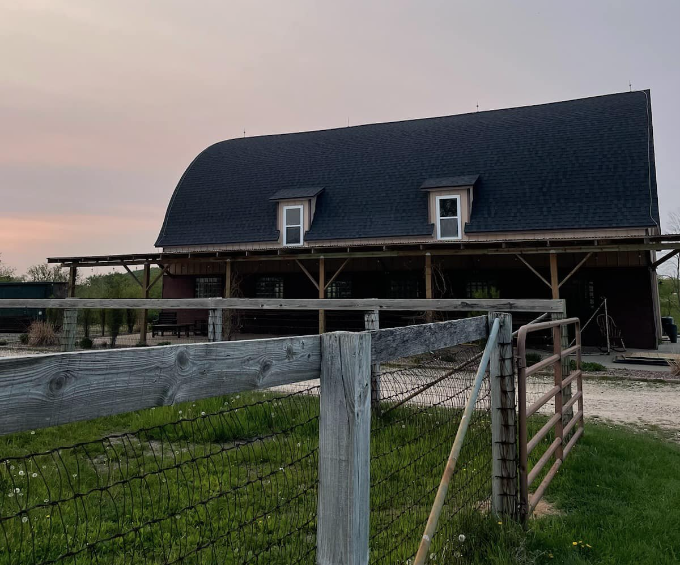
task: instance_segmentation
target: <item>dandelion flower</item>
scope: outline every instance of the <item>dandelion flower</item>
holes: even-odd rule
[[[578,543],[579,542],[573,541],[572,544],[574,546],[576,546]]]
[[[20,493],[21,491],[21,489],[17,487],[14,490],[15,493]]]
[[[32,473],[31,477],[33,478],[37,478],[38,474],[34,472],[35,473]]]
[[[24,476],[25,472],[22,470],[21,470],[18,472],[19,476]]]
[[[458,537],[459,542],[463,543],[464,542],[466,538],[464,534],[460,534]]]
[[[22,523],[24,523],[28,522],[28,518],[27,516],[23,516],[22,519]]]
[[[201,414],[201,416],[205,416],[206,414],[206,412],[202,411]]]
[[[35,435],[36,432],[34,431],[29,432],[32,434],[30,435]]]

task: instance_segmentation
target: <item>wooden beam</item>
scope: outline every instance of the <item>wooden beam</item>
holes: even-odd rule
[[[338,276],[339,275],[350,260],[350,258],[347,258],[337,270],[335,273],[324,286],[324,289],[327,289]]]
[[[232,288],[232,264],[231,260],[228,260],[225,265],[225,277],[224,298],[231,298]]]
[[[559,283],[558,288],[562,286],[572,275],[576,273],[581,266],[591,257],[592,253],[593,252],[589,252],[572,270],[563,280]]]
[[[319,378],[321,362],[319,335],[246,341],[192,344],[0,358],[0,435],[58,425],[73,422],[250,390],[256,390]]]
[[[319,285],[315,278],[314,278],[304,266],[298,259],[294,259],[297,264],[306,275],[315,287],[318,291],[319,289]]]
[[[550,265],[551,283],[548,285],[551,287],[552,295],[553,299],[559,299],[559,283],[557,263],[557,256],[554,254],[550,254]]]
[[[515,254],[518,259],[523,263],[545,284],[549,287],[551,287],[551,284],[534,268],[520,255],[519,254]]]
[[[149,285],[149,290],[161,279],[164,274],[169,274],[169,269],[170,265],[165,265],[165,266],[159,263],[157,265],[161,268],[161,272],[157,275]]]
[[[142,313],[142,318],[140,332],[140,343],[145,345],[147,342],[148,320],[148,309],[145,308]],[[144,266],[143,279],[144,299],[149,299],[149,294],[150,286],[149,282],[150,276],[150,264],[146,263]]]
[[[73,265],[69,267],[68,296],[70,298],[75,297],[76,286],[77,276],[77,267]]]
[[[432,258],[431,253],[425,253],[425,279],[426,299],[433,299],[432,280]],[[432,323],[433,315],[433,311],[429,309],[426,313],[426,323]]]
[[[562,312],[563,300],[537,299],[349,299],[275,299],[227,298],[171,299],[122,299],[73,298],[69,299],[0,299],[0,308],[53,308],[64,309],[69,308],[110,309],[117,308],[144,309],[201,309],[224,308],[242,310],[344,310],[365,311],[369,310],[444,311],[463,311],[534,312]]]
[[[674,257],[679,253],[680,253],[680,249],[677,249],[655,261],[650,265],[652,269],[656,269],[656,268],[670,259]]]
[[[319,293],[319,298],[324,300],[325,296],[325,287],[324,283],[325,277],[325,260],[322,255],[319,260],[319,283],[317,286]],[[324,334],[326,327],[326,323],[325,312],[323,309],[319,309],[319,334]]]
[[[122,264],[125,269],[140,287],[143,289],[145,288],[143,284],[137,277],[130,269],[127,264]]]
[[[371,363],[381,363],[400,358],[406,357],[474,341],[487,337],[487,315],[457,320],[428,324],[380,330],[372,332],[372,350]]]

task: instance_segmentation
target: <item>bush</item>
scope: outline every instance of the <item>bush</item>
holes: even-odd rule
[[[27,345],[28,343],[28,334],[24,333],[22,334],[20,334],[19,339],[20,343],[24,345]]]
[[[527,367],[528,367],[537,363],[541,361],[543,358],[540,354],[533,352],[530,352],[526,353],[526,363]]]
[[[28,330],[28,345],[33,346],[48,346],[57,345],[59,341],[53,325],[47,322],[39,321],[35,321],[30,326]]]
[[[156,344],[156,345],[161,346],[172,345],[172,342],[168,341],[164,341]]]
[[[80,340],[79,344],[82,349],[91,349],[93,346],[93,341],[88,337],[84,337]]]
[[[4,346],[8,345],[8,342],[5,340],[0,340],[0,346]]]
[[[582,361],[581,368],[583,372],[588,372],[605,371],[606,367],[600,363],[594,362]],[[577,365],[575,359],[571,359],[569,364],[570,370],[576,370]]]

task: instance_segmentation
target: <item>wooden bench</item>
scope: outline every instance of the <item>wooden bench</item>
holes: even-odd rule
[[[184,331],[187,338],[189,335],[189,330],[192,324],[182,324],[177,322],[177,312],[160,312],[158,319],[152,323],[152,337],[156,337],[157,333],[164,337],[164,331],[170,331],[171,333],[179,338],[182,331]]]

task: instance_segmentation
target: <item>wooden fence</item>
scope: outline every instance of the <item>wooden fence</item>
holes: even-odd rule
[[[317,564],[363,565],[368,564],[371,415],[371,367],[379,363],[487,338],[493,319],[501,318],[501,337],[492,349],[490,366],[493,451],[492,506],[497,514],[514,515],[516,507],[515,396],[512,366],[511,315],[492,313],[486,316],[400,328],[351,333],[343,332],[298,337],[52,354],[0,359],[0,435],[155,407],[320,378],[319,484],[317,535]],[[102,307],[102,301],[61,300],[53,301],[60,308]],[[541,301],[532,311],[556,311],[554,301]],[[491,302],[469,301],[470,309],[481,310]],[[144,301],[143,307],[158,308],[156,301]],[[215,301],[234,304],[232,298]],[[367,303],[356,301],[362,309]],[[203,301],[204,307],[215,302]]]

